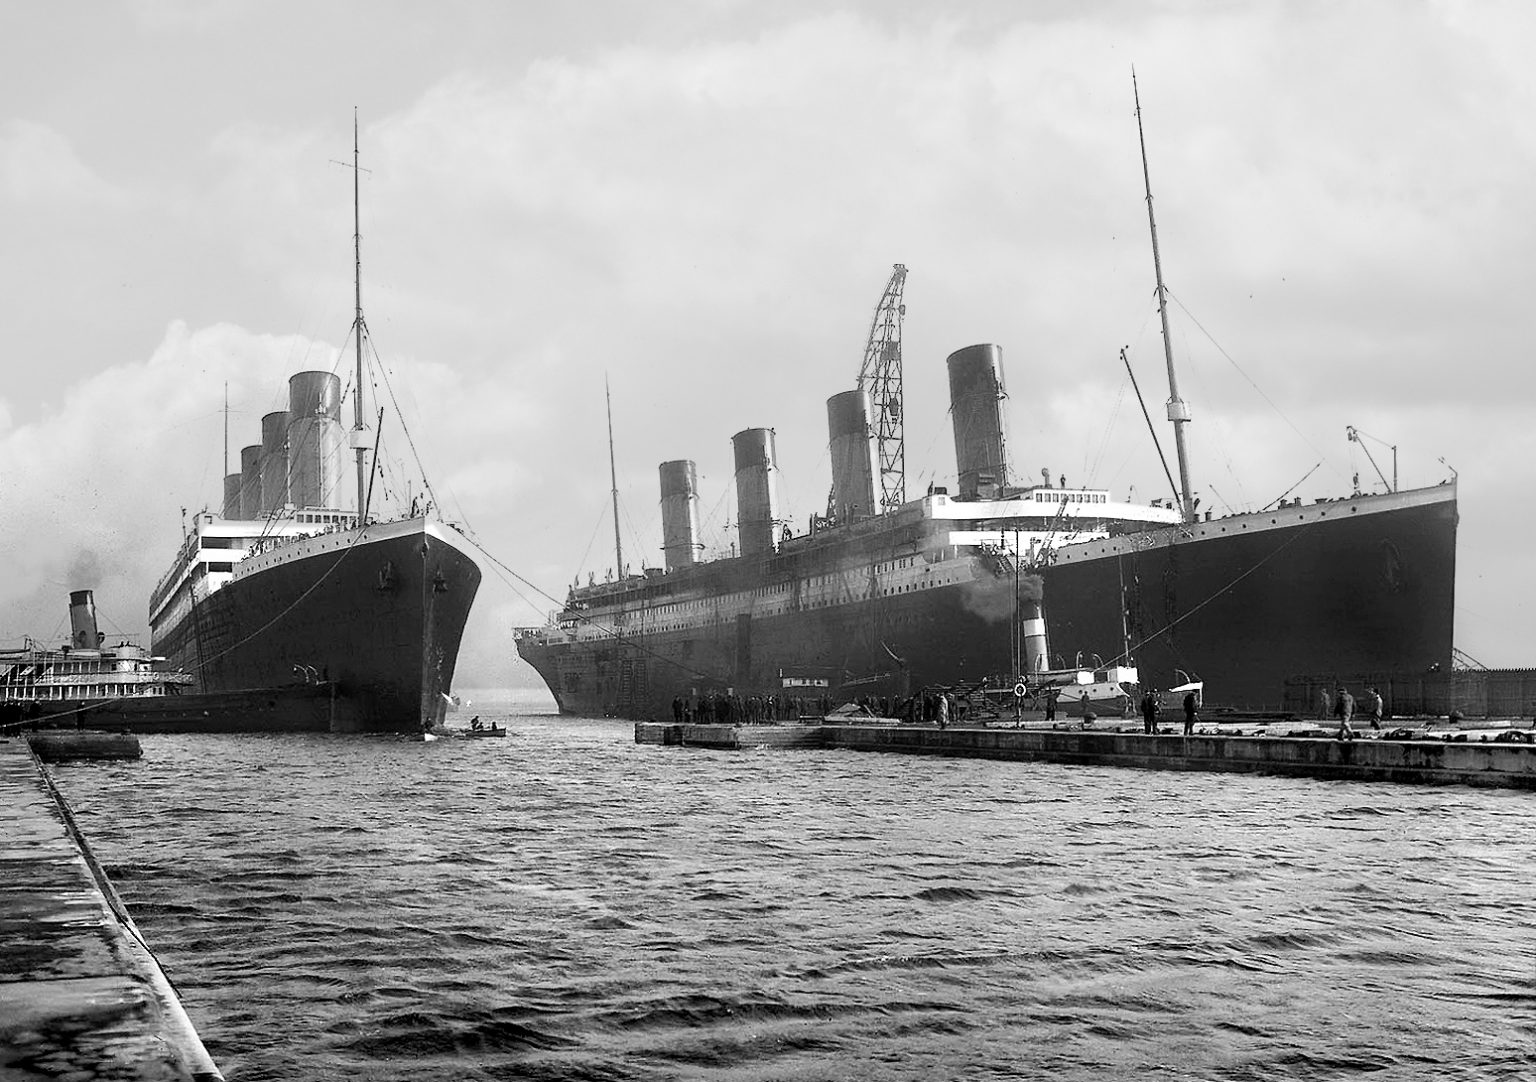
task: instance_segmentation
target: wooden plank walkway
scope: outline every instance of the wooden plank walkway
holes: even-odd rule
[[[0,739],[0,1078],[66,1078],[80,1082],[221,1079],[163,972],[75,828],[67,807],[22,738]]]

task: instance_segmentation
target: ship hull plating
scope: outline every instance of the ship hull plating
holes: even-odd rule
[[[635,633],[600,644],[572,643],[537,646],[520,640],[519,650],[545,680],[563,714],[644,718],[670,717],[672,699],[714,694],[775,695],[818,699],[824,689],[840,700],[866,695],[904,696],[931,684],[973,683],[1011,670],[1010,632],[1004,612],[992,619],[970,599],[979,587],[970,584],[937,588],[926,595],[882,597],[826,609],[740,617],[727,624],[685,632]],[[1011,592],[1011,579],[989,592]]]
[[[305,699],[293,716],[267,719],[269,728],[328,728],[338,731],[414,732],[442,723],[464,627],[481,578],[478,566],[448,535],[419,520],[368,527],[354,540],[349,533],[329,535],[310,544],[310,550],[231,581],[198,602],[174,627],[156,630],[154,650],[195,677],[193,692],[208,695],[244,693],[309,684],[327,687],[324,710]]]
[[[1129,642],[1145,684],[1166,688],[1180,682],[1179,671],[1206,679],[1208,701],[1243,708],[1281,709],[1285,677],[1311,673],[1345,681],[1359,673],[1387,671],[1422,672],[1451,664],[1457,517],[1456,504],[1432,488],[1417,493],[1340,500],[1085,545],[1080,558],[1060,560],[1045,573],[1046,619],[1052,644]]]
[[[1207,704],[1279,710],[1288,675],[1448,666],[1451,653],[1456,515],[1454,488],[1357,498],[1068,546],[1041,573],[1049,645],[1056,666],[1108,664],[1127,644],[1144,686],[1169,688],[1192,676],[1205,679]],[[832,696],[836,702],[864,695],[907,695],[929,685],[955,686],[1013,677],[1020,649],[1015,613],[1020,579],[1011,567],[977,554],[963,562],[970,571],[941,583],[868,590],[839,604],[802,604],[804,582],[832,567],[830,550],[825,560],[775,577],[767,562],[719,571],[721,592],[760,589],[770,601],[754,611],[729,613],[702,626],[669,629],[666,615],[643,603],[615,612],[595,609],[590,618],[617,632],[583,640],[533,634],[519,635],[517,650],[543,677],[563,713],[668,718],[674,701],[706,694]],[[871,548],[865,578],[874,562],[912,551],[895,542],[888,553]],[[857,580],[846,562],[834,574]]]

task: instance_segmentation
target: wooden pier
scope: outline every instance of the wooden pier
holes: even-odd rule
[[[706,725],[636,722],[635,742],[726,749],[765,747],[818,748],[1027,761],[1163,770],[1225,772],[1419,784],[1459,784],[1479,787],[1536,789],[1536,743],[1493,740],[1485,734],[1438,733],[1411,739],[1364,737],[1347,741],[1319,735],[1244,735],[1203,731],[1193,735],[1037,727],[968,727],[883,723],[866,724]]]
[[[0,738],[0,1078],[67,1078],[81,1082],[221,1079],[170,984],[75,827],[67,806],[22,737]]]

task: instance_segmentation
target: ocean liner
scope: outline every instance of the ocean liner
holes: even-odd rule
[[[241,451],[241,472],[225,474],[222,513],[205,510],[194,516],[170,568],[154,590],[150,602],[151,650],[193,677],[193,694],[226,697],[234,713],[261,704],[263,729],[419,732],[441,723],[447,708],[460,641],[482,574],[459,530],[417,504],[391,520],[369,506],[377,447],[366,427],[362,399],[366,329],[361,306],[356,143],[354,147],[354,238],[357,274],[353,429],[349,440],[341,422],[341,377],[330,371],[299,372],[289,379],[288,408],[262,417],[262,441]],[[343,459],[349,442],[356,458],[356,504],[343,509]]]
[[[1450,667],[1456,520],[1456,484],[1301,503],[1261,512],[1195,519],[1176,507],[1118,502],[1108,490],[1047,484],[1011,487],[1002,462],[997,396],[971,393],[976,386],[1000,388],[995,345],[960,349],[948,359],[960,479],[956,493],[937,489],[879,515],[816,516],[810,533],[785,538],[775,522],[774,433],[752,428],[735,435],[740,555],[696,563],[697,494],[693,463],[679,460],[660,465],[665,567],[573,589],[546,625],[517,629],[516,649],[543,677],[563,713],[668,717],[671,700],[709,694],[780,695],[811,687],[838,700],[867,695],[905,696],[925,686],[1012,682],[1037,670],[1133,660],[1144,684],[1166,689],[1203,675],[1211,703],[1255,709],[1279,709],[1288,675]],[[834,472],[834,504],[873,506],[867,471]],[[847,453],[870,442],[857,424],[832,432],[833,464],[873,457]]]
[[[1251,514],[1197,515],[1183,438],[1190,411],[1177,390],[1149,180],[1147,199],[1180,480],[1170,497],[1145,505],[1119,501],[1106,489],[1015,483],[1003,439],[1001,350],[990,343],[957,350],[947,359],[958,483],[908,501],[905,494],[900,336],[905,268],[897,265],[875,314],[858,385],[827,401],[833,489],[828,507],[800,537],[784,532],[778,510],[773,430],[748,428],[734,437],[740,548],[729,558],[699,561],[696,467],[687,459],[660,464],[664,567],[574,588],[545,625],[516,630],[516,649],[542,676],[563,713],[668,717],[676,700],[718,695],[831,698],[907,695],[931,686],[1030,684],[1032,673],[1076,667],[1102,672],[1119,662],[1135,665],[1143,686],[1167,689],[1204,679],[1208,703],[1248,709],[1279,709],[1287,677],[1427,670],[1451,665],[1457,510],[1455,481],[1403,492],[1383,480],[1384,491],[1305,503],[1296,498]]]

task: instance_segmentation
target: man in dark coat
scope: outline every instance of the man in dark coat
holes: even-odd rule
[[[1338,739],[1343,740],[1355,738],[1351,723],[1355,705],[1354,697],[1341,685],[1338,690],[1334,711],[1339,720]]]

